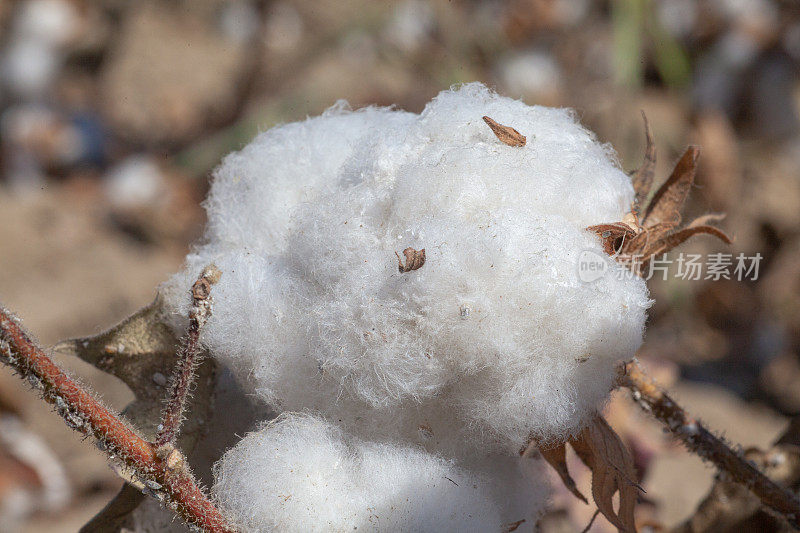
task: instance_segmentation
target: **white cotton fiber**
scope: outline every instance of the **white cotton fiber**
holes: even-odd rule
[[[530,435],[543,440],[560,439],[578,430],[588,414],[603,403],[612,384],[615,362],[632,356],[640,343],[648,300],[644,281],[607,275],[593,283],[581,283],[576,274],[578,257],[583,249],[603,255],[598,238],[584,229],[589,225],[620,220],[629,210],[633,194],[629,178],[616,166],[611,150],[576,122],[572,111],[534,106],[499,96],[477,83],[441,93],[418,115],[380,107],[352,112],[341,102],[321,116],[268,130],[241,151],[228,156],[216,171],[206,204],[209,220],[205,240],[187,259],[187,267],[166,285],[177,316],[186,316],[187,290],[203,266],[214,261],[224,274],[214,290],[215,308],[202,336],[216,358],[229,364],[247,385],[278,410],[315,410],[364,435],[400,433],[410,438],[420,423],[419,410],[443,413],[426,423],[459,430],[436,434],[508,451],[519,449]],[[509,147],[499,141],[481,118],[485,114],[527,136],[525,147]],[[400,274],[395,254],[408,247],[426,250],[426,262],[420,269]]]
[[[578,123],[571,111],[533,106],[499,96],[477,83],[440,93],[419,115],[382,107],[351,111],[341,102],[319,117],[267,130],[241,151],[227,156],[216,172],[206,204],[209,219],[204,241],[187,257],[186,267],[163,287],[179,328],[186,322],[189,287],[205,265],[214,262],[224,274],[213,290],[214,308],[201,338],[216,359],[232,369],[243,386],[279,412],[305,411],[323,418],[285,419],[243,439],[217,467],[217,494],[249,528],[302,530],[314,526],[363,524],[369,506],[379,509],[386,530],[428,514],[421,493],[434,493],[443,513],[463,514],[465,500],[481,501],[486,495],[434,491],[431,479],[455,467],[464,477],[480,476],[493,491],[487,501],[506,501],[506,508],[481,511],[480,525],[515,519],[509,511],[519,485],[539,484],[537,476],[509,477],[508,468],[519,470],[517,451],[532,437],[551,443],[575,434],[609,395],[617,361],[631,357],[640,344],[649,300],[644,282],[610,262],[607,274],[588,284],[576,272],[581,253],[605,257],[598,237],[585,229],[588,225],[620,221],[629,211],[633,193],[629,178],[617,166],[613,153]],[[412,507],[386,507],[374,494],[396,495],[408,463],[423,472]],[[498,140],[481,118],[486,115],[528,137],[525,147],[510,147]],[[427,252],[419,269],[400,273],[396,255],[408,247]],[[380,479],[363,475],[379,463],[386,463]],[[405,447],[391,448],[377,442],[403,442]],[[536,509],[527,499],[518,508]],[[316,432],[321,441],[300,434]],[[282,503],[275,495],[294,495]]]
[[[369,132],[378,130],[401,131],[409,127],[416,116],[408,113],[369,108],[353,113],[345,101],[340,101],[321,116],[271,129],[260,135],[241,151],[228,155],[221,166],[216,170],[214,183],[225,186],[216,186],[206,201],[209,218],[206,237],[212,244],[277,253],[285,247],[285,239],[292,210],[299,204],[316,199],[323,191],[335,189],[338,184],[337,175],[356,147]]]
[[[257,432],[249,434],[223,456],[215,467],[216,479],[213,491],[243,531],[314,531],[337,532],[368,531],[432,531],[499,532],[508,519],[505,513],[516,512],[514,522],[524,519],[531,524],[540,508],[542,500],[532,479],[513,487],[520,492],[513,498],[528,504],[514,510],[487,477],[467,471],[442,458],[409,446],[365,442],[347,435],[331,424],[317,418],[301,415],[283,415]],[[514,484],[521,475],[506,468],[504,472],[510,484]]]

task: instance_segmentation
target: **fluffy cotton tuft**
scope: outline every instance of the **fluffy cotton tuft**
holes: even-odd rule
[[[578,123],[572,111],[534,106],[499,96],[478,83],[442,92],[418,115],[387,108],[350,109],[341,102],[321,116],[268,130],[239,152],[227,156],[217,171],[206,203],[208,223],[204,242],[187,257],[186,267],[163,287],[179,327],[188,310],[187,291],[205,265],[214,262],[224,274],[213,290],[214,309],[201,338],[215,358],[234,372],[243,386],[279,412],[310,411],[322,418],[288,417],[246,437],[217,464],[215,493],[247,529],[349,529],[354,525],[379,529],[431,530],[436,520],[454,520],[466,529],[495,530],[498,522],[519,520],[538,508],[527,492],[539,478],[520,474],[516,452],[532,437],[550,443],[575,434],[609,395],[617,361],[631,357],[640,344],[649,300],[644,282],[611,262],[605,275],[590,283],[579,280],[577,267],[580,256],[605,257],[599,239],[585,227],[624,219],[634,195],[628,176],[618,168],[612,151]],[[513,148],[500,142],[482,120],[484,114],[526,135],[527,145]],[[400,273],[396,256],[408,247],[427,251],[423,267]],[[465,479],[457,487],[440,477]]]
[[[365,442],[342,433],[338,428],[320,419],[301,415],[283,415],[262,429],[245,437],[218,462],[215,468],[216,478],[213,492],[222,502],[229,502],[228,510],[239,527],[246,531],[472,531],[476,532],[501,531],[507,513],[530,522],[535,518],[542,499],[536,492],[535,480],[525,479],[523,494],[514,495],[515,502],[506,501],[499,486],[486,477],[457,467],[452,462],[412,447]],[[530,475],[519,468],[506,481],[512,483]],[[530,466],[533,462],[517,459],[518,467]]]
[[[400,425],[408,438],[420,424],[431,426],[435,434],[516,451],[531,435],[543,440],[560,439],[574,432],[604,400],[612,384],[615,361],[632,356],[640,343],[648,298],[643,280],[607,275],[593,283],[581,283],[575,271],[582,250],[603,254],[597,237],[585,230],[588,225],[621,220],[630,208],[633,193],[628,176],[617,167],[612,151],[578,123],[570,110],[532,106],[497,95],[478,83],[441,93],[418,115],[380,107],[352,112],[341,102],[319,117],[270,129],[241,151],[228,156],[217,170],[206,205],[209,220],[204,244],[188,256],[186,269],[169,282],[167,290],[178,316],[186,316],[187,289],[203,266],[214,261],[224,274],[214,292],[215,308],[202,337],[215,357],[230,365],[248,385],[279,411],[313,409],[365,435],[392,432]],[[521,148],[502,145],[480,118],[485,115],[518,129],[529,141]],[[426,250],[426,263],[418,270],[400,274],[395,255],[407,247]],[[428,412],[441,412],[445,420],[418,417],[420,405]],[[439,431],[454,418],[456,431]]]

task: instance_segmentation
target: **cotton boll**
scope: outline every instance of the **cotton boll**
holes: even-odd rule
[[[147,156],[143,155],[136,155],[129,157],[108,172],[104,185],[106,196],[112,205],[118,209],[134,209],[153,204],[165,193],[164,174],[155,161]]]
[[[417,0],[406,0],[397,4],[393,16],[385,30],[387,40],[404,52],[409,54],[419,51],[427,44],[436,26],[435,12],[431,5],[425,2]]]
[[[363,438],[399,438],[460,459],[476,454],[476,450],[515,454],[531,435],[547,442],[573,435],[604,401],[612,385],[616,361],[631,357],[640,343],[648,300],[644,281],[631,277],[616,279],[623,267],[611,266],[608,275],[588,284],[577,276],[578,259],[584,250],[604,257],[598,237],[585,230],[588,225],[621,220],[630,208],[633,191],[628,177],[617,167],[611,151],[577,123],[571,111],[529,106],[497,95],[477,83],[442,93],[419,115],[375,107],[351,113],[341,103],[323,116],[269,130],[240,152],[228,156],[216,173],[206,206],[210,217],[205,240],[187,259],[187,267],[163,288],[177,318],[186,316],[189,287],[205,265],[214,261],[224,274],[213,292],[214,311],[201,337],[214,356],[230,366],[244,384],[279,411],[313,410]],[[516,128],[529,139],[524,148],[502,145],[480,118],[485,115]],[[426,250],[426,263],[417,270],[399,273],[396,255],[407,247]],[[419,443],[422,425],[429,426],[434,437]]]
[[[502,60],[499,65],[498,72],[504,84],[512,94],[528,95],[538,101],[550,102],[557,101],[561,92],[563,81],[563,75],[560,67],[552,53],[546,50],[532,50],[514,54]]]
[[[500,495],[507,496],[507,489],[488,481],[484,476],[457,467],[452,462],[411,447],[362,441],[349,436],[322,420],[304,415],[284,415],[261,430],[246,436],[215,465],[214,494],[232,515],[240,528],[250,531],[500,531],[510,506]],[[531,493],[531,484],[518,488],[511,478],[511,485],[520,489],[527,507],[513,510],[524,514],[513,521],[525,518],[532,521],[542,504],[541,495]],[[504,463],[502,471],[520,479],[517,468]]]

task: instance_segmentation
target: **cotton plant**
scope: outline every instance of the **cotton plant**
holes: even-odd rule
[[[134,439],[127,426],[56,378],[35,366],[20,364],[20,346],[39,356],[14,319],[0,316],[0,356],[40,387],[65,418],[84,433],[92,433],[117,461],[131,488],[149,494],[190,523],[208,531],[530,531],[548,504],[546,462],[553,466],[569,489],[581,498],[564,462],[567,443],[593,471],[592,495],[599,510],[622,531],[633,531],[637,488],[632,458],[599,413],[617,383],[631,385],[635,369],[620,379],[619,363],[632,359],[641,342],[650,297],[638,266],[627,264],[624,257],[639,252],[644,261],[701,232],[729,240],[704,217],[679,230],[679,210],[693,181],[696,153],[691,149],[647,205],[655,158],[649,133],[645,163],[632,180],[619,166],[612,148],[581,126],[572,110],[525,105],[474,82],[441,92],[418,114],[378,106],[353,111],[341,101],[320,116],[270,129],[220,163],[205,204],[209,219],[204,236],[187,257],[184,267],[162,286],[154,303],[102,335],[60,343],[55,349],[81,357],[128,382],[138,399],[126,412],[138,424],[155,426]],[[152,505],[144,504],[124,526],[146,532],[167,527]],[[195,480],[182,450],[196,452],[212,471],[210,499]],[[585,257],[601,258],[605,274],[586,281],[577,268]],[[677,416],[641,390],[637,398],[655,413],[667,413],[671,430]],[[129,520],[115,508],[131,496],[124,491],[96,521]],[[172,372],[165,408],[153,400]],[[172,346],[187,331],[176,364]]]
[[[457,529],[484,531],[490,516],[495,530],[523,519],[532,525],[545,503],[543,474],[494,468],[507,462],[531,463],[518,453],[532,439],[547,445],[577,435],[605,401],[613,385],[616,363],[632,356],[640,344],[649,300],[644,280],[634,276],[607,276],[588,284],[577,277],[577,259],[585,250],[604,255],[602,241],[586,227],[625,217],[635,196],[630,179],[617,165],[612,150],[579,124],[572,111],[533,106],[497,95],[478,83],[440,93],[419,115],[389,108],[351,109],[341,102],[319,117],[270,129],[239,152],[227,156],[216,171],[206,205],[209,221],[204,239],[187,258],[185,269],[162,288],[179,329],[187,312],[186,292],[204,265],[214,264],[224,273],[214,289],[214,312],[203,329],[202,342],[219,363],[232,369],[244,387],[283,415],[229,450],[216,467],[215,495],[252,529],[305,529],[314,522],[323,530],[381,529],[380,519],[400,528],[416,523],[413,511],[391,518],[394,507],[362,500],[361,493],[399,503],[406,496],[398,487],[409,485],[421,493],[441,492],[443,498],[480,473],[489,485],[510,480],[509,490],[486,491],[493,512],[470,513],[469,495],[452,496],[450,523]],[[380,448],[386,463],[409,462],[384,479],[315,469],[330,485],[327,491],[298,470],[304,458],[328,457],[325,463],[340,464],[343,452],[321,447],[320,439],[303,436],[308,420],[309,415],[344,441],[358,439]],[[451,461],[456,485],[437,485],[434,491],[406,447],[428,454],[427,461]],[[502,134],[505,123],[524,133],[525,143],[514,147],[501,140],[487,122]],[[347,471],[365,469],[370,461],[354,450]],[[383,508],[373,525],[360,514],[365,507]],[[328,500],[350,494],[332,515]],[[270,452],[254,453],[254,442],[269,443]],[[251,521],[255,501],[263,522]],[[247,464],[252,475],[232,475]],[[520,499],[521,505],[507,508],[506,502]],[[255,478],[270,479],[269,490]],[[295,438],[280,441],[290,429]]]

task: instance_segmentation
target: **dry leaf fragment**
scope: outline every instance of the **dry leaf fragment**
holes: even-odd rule
[[[610,224],[602,224],[588,227],[587,230],[591,231],[599,235],[602,239],[604,251],[611,257],[621,250],[626,238],[631,238],[636,236],[636,231],[632,230],[627,224],[621,223],[614,223]]]
[[[635,532],[634,510],[640,487],[635,483],[636,474],[634,462],[628,450],[614,431],[602,417],[596,416],[584,429],[578,437],[569,441],[579,458],[592,470],[592,496],[601,513],[622,532]],[[619,491],[619,510],[615,512],[613,504],[613,495]]]
[[[708,224],[723,219],[724,215],[713,213],[701,216],[683,228],[678,229],[681,221],[681,211],[694,182],[699,151],[696,147],[689,147],[676,165],[671,175],[655,194],[646,209],[640,204],[647,198],[652,181],[652,168],[655,162],[655,152],[646,119],[645,126],[648,145],[644,164],[633,178],[636,197],[632,211],[619,222],[591,226],[586,229],[596,233],[602,238],[604,251],[627,265],[640,276],[653,257],[667,252],[696,235],[705,234],[713,236],[728,244],[733,240],[721,230]],[[637,215],[641,212],[645,212],[640,222]]]
[[[500,124],[494,120],[487,116],[483,116],[482,118],[491,129],[500,141],[507,145],[515,147],[523,147],[526,143],[526,137],[518,132],[516,129]]]
[[[578,456],[592,472],[592,496],[599,510],[620,532],[635,532],[634,510],[640,488],[635,482],[636,474],[633,458],[619,437],[603,418],[597,414],[578,436],[567,441],[573,448]],[[568,489],[577,497],[588,504],[586,499],[577,489],[567,467],[565,454],[566,442],[554,447],[540,448],[541,455],[557,472]],[[619,493],[619,510],[615,511],[613,503],[613,495]],[[522,454],[527,455],[534,442]]]
[[[727,216],[723,213],[709,213],[698,217],[685,227],[690,228],[707,225],[714,222],[718,222],[724,219]]]
[[[678,162],[669,178],[658,190],[653,197],[645,212],[642,224],[646,227],[651,227],[662,222],[676,226],[680,224],[681,218],[680,211],[686,200],[693,184],[696,173],[696,164],[699,153],[698,147],[689,147]]]
[[[621,222],[606,224],[602,224],[591,226],[586,229],[597,234],[601,237],[603,243],[604,251],[608,254],[612,256],[622,251],[624,244],[628,241],[635,238],[641,234],[644,229],[639,223],[638,217],[634,207],[634,210],[626,215]]]
[[[550,466],[552,466],[568,490],[580,500],[588,504],[586,497],[578,490],[575,482],[569,473],[566,461],[566,444],[563,443],[554,447],[546,448],[540,448],[539,451],[541,455]]]
[[[693,236],[701,234],[713,235],[727,244],[732,244],[731,238],[721,230],[715,227],[707,225],[701,225],[699,226],[691,226],[669,234],[651,244],[645,251],[645,255],[651,257],[665,253],[681,244]]]
[[[426,257],[424,248],[419,251],[409,247],[402,251],[406,259],[406,263],[404,266],[399,255],[396,251],[395,253],[398,259],[398,266],[399,272],[404,273],[419,269],[424,265]]]
[[[652,186],[655,171],[656,159],[656,151],[655,146],[647,118],[643,110],[642,117],[644,122],[646,141],[645,157],[642,165],[635,173],[633,179],[633,185],[635,192],[634,210],[637,214],[641,212],[641,208],[646,200]]]

